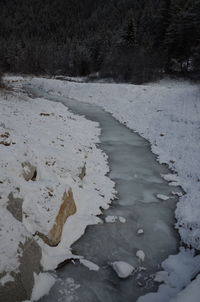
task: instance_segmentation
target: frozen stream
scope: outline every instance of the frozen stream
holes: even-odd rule
[[[109,165],[111,170],[109,177],[115,181],[119,199],[114,201],[111,207],[105,211],[101,218],[105,221],[105,216],[123,216],[127,221],[122,224],[119,220],[114,223],[104,223],[88,227],[84,236],[73,245],[74,252],[95,263],[100,267],[99,271],[91,271],[78,262],[68,264],[57,270],[57,281],[47,297],[42,298],[39,302],[71,302],[75,301],[86,302],[134,302],[140,296],[150,291],[156,290],[156,285],[152,280],[152,276],[155,272],[160,270],[160,264],[170,254],[175,254],[178,248],[179,238],[173,227],[174,223],[174,211],[177,199],[170,192],[179,190],[169,185],[160,175],[170,173],[166,166],[159,164],[150,150],[150,146],[147,141],[127,128],[98,106],[80,102],[62,97],[48,94],[39,89],[29,87],[28,90],[37,96],[61,102],[71,109],[74,113],[84,115],[91,120],[98,121],[102,130],[100,147],[109,157]],[[119,279],[109,264],[114,261],[125,261],[137,268],[133,275],[125,280]],[[143,250],[145,254],[145,261],[141,263],[136,256],[137,250]],[[163,194],[171,197],[166,201],[158,200],[155,194]],[[138,229],[144,229],[144,234],[137,234]],[[139,271],[141,266],[147,269]]]

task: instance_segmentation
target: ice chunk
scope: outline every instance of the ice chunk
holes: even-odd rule
[[[98,271],[99,270],[99,266],[92,262],[88,260],[84,259],[80,259],[80,263],[87,267],[89,270]]]
[[[13,282],[14,280],[14,279],[8,272],[5,276],[0,279],[0,283],[3,287],[6,283],[10,282]]]
[[[161,200],[164,200],[165,201],[169,199],[169,197],[165,195],[161,194],[157,194],[156,197]]]
[[[119,218],[116,216],[107,216],[105,219],[106,222],[108,223],[112,223],[117,222],[115,221]]]
[[[119,216],[119,220],[121,223],[125,223],[126,222],[126,218]]]
[[[134,270],[134,267],[127,263],[122,261],[117,261],[110,264],[112,265],[112,266],[116,273],[117,273],[118,277],[122,278],[126,278],[130,276]]]
[[[142,263],[145,259],[145,254],[142,250],[138,250],[136,253],[137,258],[138,256],[139,261],[142,261]]]
[[[179,197],[183,196],[183,193],[179,192],[172,191],[173,196],[174,195],[177,195]]]

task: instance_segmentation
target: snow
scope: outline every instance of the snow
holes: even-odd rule
[[[137,234],[140,235],[144,233],[144,230],[142,229],[138,229]]]
[[[118,217],[116,216],[106,216],[105,218],[105,222],[108,223],[113,223],[117,221],[118,219]]]
[[[198,275],[196,279],[191,282],[185,289],[174,298],[169,302],[199,302],[200,294],[200,275]]]
[[[14,280],[14,279],[11,275],[7,273],[4,277],[1,278],[0,283],[3,287],[5,284],[9,282],[13,282]]]
[[[154,293],[150,293],[138,299],[137,302],[174,302],[185,301],[175,299],[175,301],[171,300],[174,297],[185,287],[189,284],[191,279],[195,277],[195,276],[200,270],[200,256],[194,256],[194,250],[192,250],[181,248],[179,254],[169,256],[162,264],[163,271],[158,272],[154,280],[162,284],[159,287],[158,292]],[[199,290],[196,283],[194,284],[195,289],[194,292],[192,291],[193,287],[189,287],[190,293],[191,295],[189,300],[184,300],[188,302],[191,301],[192,297],[196,295],[197,290]],[[184,291],[180,293],[180,297],[183,297]]]
[[[117,274],[118,276],[119,277],[123,279],[127,278],[133,273],[134,269],[134,267],[127,263],[122,261],[117,261],[112,263],[111,264],[111,265]]]
[[[126,223],[126,218],[119,216],[119,221],[122,223]]]
[[[105,222],[108,223],[113,223],[117,221],[122,222],[120,223],[125,223],[126,221],[127,220],[123,217],[119,216],[112,216],[110,215],[105,217]]]
[[[35,281],[33,290],[32,291],[31,302],[36,301],[37,301],[43,296],[48,294],[51,288],[55,283],[56,281],[54,277],[48,273],[39,273],[38,275],[34,273],[34,281]]]
[[[90,270],[97,271],[99,270],[99,266],[92,262],[88,260],[84,259],[81,259],[79,260],[81,264],[82,264]]]
[[[42,256],[41,263],[44,270],[55,269],[59,263],[72,256],[71,246],[84,232],[87,225],[99,223],[100,219],[95,216],[101,214],[100,208],[108,208],[111,201],[115,196],[114,184],[106,175],[109,170],[107,163],[107,157],[98,147],[100,131],[98,123],[89,121],[84,118],[70,113],[64,105],[41,99],[31,99],[23,93],[17,93],[13,92],[0,92],[0,143],[0,179],[0,240],[1,244],[0,253],[0,273],[3,273],[1,282],[5,283],[4,273],[18,272],[19,268],[19,256],[23,254],[22,245],[29,239],[34,238],[42,249]],[[64,192],[68,192],[71,187],[76,207],[76,213],[68,218],[64,226],[60,243],[55,247],[50,247],[40,238],[36,236],[37,232],[47,235],[52,227],[61,205]],[[16,202],[22,200],[18,205],[17,212],[21,213],[22,218],[18,218],[16,211],[11,213],[8,206],[11,191]],[[37,174],[35,179],[30,180],[24,179],[24,173],[30,174],[30,168],[24,165],[27,161],[32,166],[36,167]],[[85,165],[86,171],[85,179],[80,179],[79,175]],[[4,137],[9,135],[9,144],[4,144]]]
[[[181,192],[172,191],[173,196],[174,195],[177,195],[179,197],[183,196],[183,193]]]
[[[179,230],[182,240],[187,244],[200,249],[200,205],[199,201],[200,181],[200,162],[199,158],[200,142],[199,135],[200,119],[200,91],[198,85],[192,84],[186,81],[182,81],[164,80],[157,83],[152,83],[145,85],[112,84],[98,83],[80,83],[66,82],[50,79],[34,78],[28,80],[33,86],[40,87],[46,91],[51,91],[52,94],[57,94],[88,103],[94,103],[102,107],[107,111],[113,114],[114,117],[150,141],[152,151],[156,154],[159,162],[168,164],[173,174],[163,176],[173,186],[181,185],[184,190],[187,194],[181,197],[177,205],[176,214],[177,223],[176,226]]]
[[[175,213],[177,222],[176,226],[184,243],[196,249],[200,249],[200,204],[199,200],[200,184],[200,139],[199,135],[200,123],[200,91],[198,86],[185,81],[176,81],[166,80],[156,83],[145,85],[140,85],[93,83],[78,83],[40,78],[9,78],[9,82],[15,81],[15,87],[25,83],[45,90],[46,92],[89,103],[95,103],[109,112],[119,121],[148,140],[151,144],[151,151],[157,155],[157,160],[161,163],[169,165],[172,174],[161,175],[172,187],[172,194],[176,193],[180,197]],[[156,275],[156,281],[162,282],[157,293],[152,293],[140,298],[138,302],[169,302],[173,297],[177,301],[182,301],[184,295],[190,294],[195,299],[198,288],[199,277],[189,285],[192,279],[200,270],[200,256],[195,256],[194,251],[182,248],[177,255],[170,256],[162,265],[163,271]],[[45,232],[46,222],[42,222],[32,219],[36,210],[29,209],[31,203],[27,203],[26,207],[31,213],[31,219],[25,219],[25,225],[14,221],[12,216],[6,209],[4,204],[1,208],[2,225],[5,226],[3,232],[9,237],[4,240],[5,242],[16,237],[13,243],[13,249],[8,252],[8,258],[5,252],[8,248],[3,248],[4,260],[0,261],[1,269],[8,271],[16,267],[17,263],[14,256],[18,245],[15,243],[21,241],[39,226]],[[98,189],[106,188],[106,197],[98,201],[98,206],[102,203],[106,208],[107,202],[113,194],[113,185],[104,179],[105,174],[108,170],[106,162],[102,154],[94,145],[98,140],[97,125],[91,124],[87,128],[80,120],[82,130],[92,128],[94,131],[89,140],[86,134],[82,135],[81,146],[86,142],[86,148],[88,153],[87,145],[92,144],[94,152],[89,152],[88,160],[91,164],[91,176],[83,181],[83,187],[81,196],[88,204],[89,209],[91,205],[88,197],[98,193],[92,190],[91,194],[86,190],[87,182],[93,183],[92,178],[95,174],[95,182],[98,182],[99,170],[94,168],[96,155],[103,166],[100,171],[104,180],[98,185]],[[53,250],[49,247],[43,247],[43,265],[47,268],[53,268],[58,261],[66,257],[66,247],[70,256],[69,245],[80,236],[87,224],[97,223],[98,219],[93,215],[93,222],[91,217],[75,215],[70,218],[63,231],[63,235],[73,234],[67,242],[62,241],[58,248]],[[79,189],[74,185],[74,177],[77,178],[77,169],[76,158],[71,165],[70,174],[67,179],[68,185],[75,187],[76,194],[75,199],[79,201],[80,195]],[[34,186],[30,180],[19,194],[27,192]],[[81,230],[73,230],[73,224],[81,220]],[[37,164],[36,156],[29,151],[29,157],[33,164]],[[7,220],[15,224],[15,230],[8,230]],[[180,186],[184,189],[185,195],[176,192],[175,186]],[[14,163],[15,174],[9,167],[10,175],[19,175],[19,166],[17,170]],[[11,132],[8,142],[17,140],[12,132]],[[10,157],[6,150],[2,158],[13,158],[13,151]],[[48,104],[41,100],[34,100],[35,104]],[[14,114],[21,112],[20,107],[15,107]],[[8,117],[6,123],[9,118],[9,112],[4,112],[3,117]],[[77,161],[84,165],[84,156]],[[92,207],[92,208],[91,213],[99,214],[97,210]],[[4,121],[2,121],[0,134],[4,129]],[[49,262],[49,256],[57,260]],[[22,130],[29,126],[28,121]],[[77,144],[81,138],[77,136]],[[44,174],[39,170],[39,176]],[[48,107],[47,112],[52,112]],[[10,268],[6,266],[8,261]],[[185,286],[183,292],[178,295]],[[62,107],[62,111],[67,110]],[[0,145],[1,149],[5,147]]]
[[[165,195],[161,194],[157,194],[156,197],[161,200],[165,201],[169,199],[169,197]]]
[[[142,250],[138,250],[136,253],[136,257],[137,256],[139,261],[142,262],[144,262],[145,258],[145,254]]]

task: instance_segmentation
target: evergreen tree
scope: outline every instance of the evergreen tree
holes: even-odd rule
[[[173,68],[172,62],[179,64],[180,71],[188,71],[189,65],[193,55],[193,48],[197,45],[198,37],[198,30],[197,21],[200,16],[198,12],[195,8],[195,1],[191,1],[175,0],[171,8],[171,21],[167,30],[165,44],[168,50],[168,56],[171,63],[171,68]]]
[[[137,30],[136,23],[132,9],[128,15],[128,20],[125,31],[124,35],[123,39],[124,38],[125,45],[131,48],[135,47],[137,44]]]
[[[39,73],[77,75],[85,75],[92,72],[97,72],[123,80],[137,81],[137,77],[145,81],[162,73],[164,69],[170,71],[176,70],[178,65],[181,70],[196,70],[199,65],[200,25],[200,0],[87,0],[19,0],[0,0],[0,63],[5,71],[29,73]]]

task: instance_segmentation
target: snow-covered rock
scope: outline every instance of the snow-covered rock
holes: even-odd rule
[[[129,277],[133,272],[134,271],[134,267],[127,263],[122,261],[116,261],[112,263],[111,264],[111,265],[117,274],[118,276],[119,277],[124,279]]]

